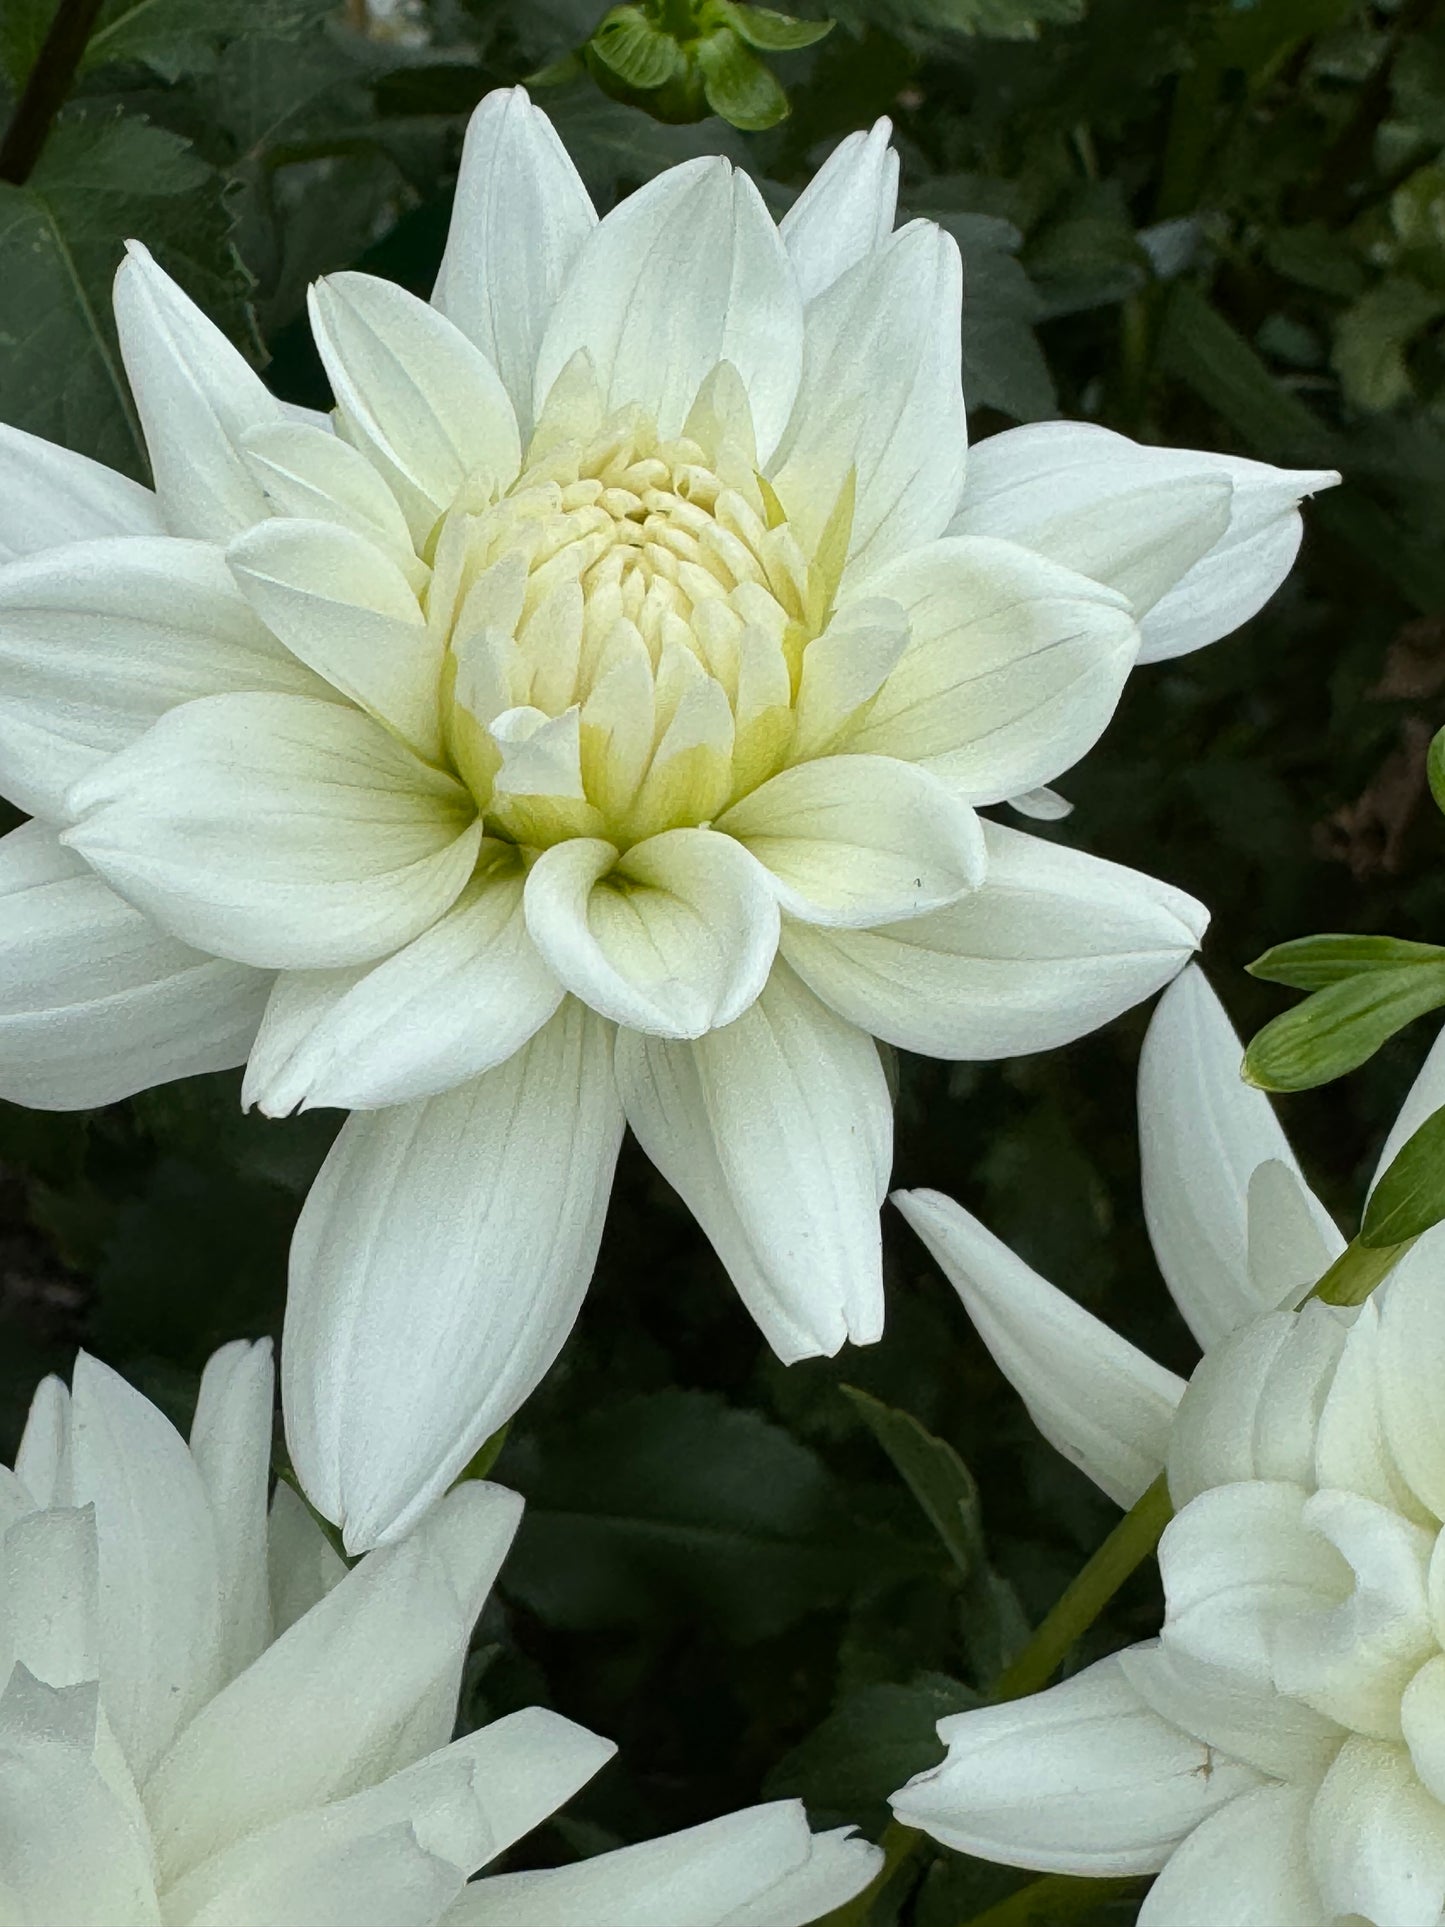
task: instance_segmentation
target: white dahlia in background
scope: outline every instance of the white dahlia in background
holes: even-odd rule
[[[556,1809],[611,1757],[612,1744],[551,1712],[533,1707],[451,1742],[459,1682],[472,1627],[518,1522],[522,1501],[499,1486],[467,1483],[446,1496],[412,1535],[348,1569],[287,1486],[266,1507],[274,1390],[268,1345],[231,1344],[207,1365],[188,1448],[166,1417],[109,1369],[82,1354],[70,1390],[50,1379],[38,1391],[13,1472],[0,1467],[0,1920],[12,1927],[505,1927],[796,1927],[850,1898],[875,1873],[879,1851],[843,1831],[811,1837],[800,1802],[777,1802],[557,1871],[467,1878]]]
[[[1053,424],[997,436],[965,463],[957,247],[927,221],[892,231],[897,169],[884,125],[845,141],[778,228],[749,180],[718,158],[672,168],[599,220],[550,123],[516,90],[484,101],[469,129],[449,241],[432,305],[367,275],[337,274],[313,290],[315,339],[337,401],[332,424],[283,406],[139,248],[117,279],[116,317],[157,493],[12,432],[0,443],[11,565],[0,571],[0,786],[38,818],[0,848],[0,1091],[35,1105],[91,1105],[186,1072],[249,1060],[245,1095],[269,1114],[317,1104],[353,1110],[305,1210],[294,1247],[283,1386],[292,1455],[313,1500],[360,1547],[403,1533],[536,1384],[572,1324],[593,1263],[624,1120],[695,1212],[772,1345],[788,1360],[878,1338],[883,1318],[877,1211],[889,1174],[891,1118],[875,1037],[943,1058],[999,1056],[1063,1043],[1158,988],[1198,943],[1205,912],[1168,886],[976,816],[1001,801],[1052,814],[1046,785],[1097,739],[1134,660],[1190,650],[1235,628],[1282,580],[1299,541],[1298,497],[1335,478],[1137,445],[1098,428]]]
[[[1329,1927],[1348,1918],[1387,1927],[1438,1927],[1445,1900],[1445,1228],[1427,1234],[1358,1310],[1312,1302],[1288,1311],[1341,1247],[1340,1237],[1302,1181],[1265,1098],[1238,1081],[1241,1048],[1202,977],[1192,969],[1167,992],[1146,1044],[1140,1100],[1146,1207],[1157,1256],[1179,1306],[1209,1351],[1186,1388],[1035,1275],[957,1206],[933,1193],[900,1194],[898,1201],[960,1291],[987,1343],[1048,1438],[1122,1504],[1133,1500],[1166,1462],[1175,1513],[1158,1550],[1167,1608],[1162,1633],[1036,1696],[941,1722],[949,1758],[893,1796],[897,1817],[960,1850],[1017,1866],[1092,1875],[1160,1873],[1140,1913],[1141,1927]],[[1391,1133],[1379,1169],[1445,1097],[1445,1045],[1436,1044]]]

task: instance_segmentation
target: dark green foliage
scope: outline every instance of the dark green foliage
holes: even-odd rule
[[[323,0],[110,0],[37,163],[25,180],[0,184],[0,415],[138,474],[143,459],[118,366],[107,292],[126,237],[149,244],[291,401],[325,400],[302,318],[307,283],[329,269],[358,265],[429,290],[442,245],[465,114],[490,87],[540,75],[538,92],[603,206],[666,165],[722,151],[751,170],[779,212],[840,135],[889,113],[903,154],[903,205],[956,235],[966,264],[964,344],[973,438],[1057,411],[1147,439],[1339,469],[1346,482],[1309,513],[1300,566],[1272,606],[1232,642],[1139,672],[1104,742],[1062,785],[1076,812],[1052,833],[1170,879],[1209,902],[1205,963],[1246,1036],[1290,1001],[1274,984],[1371,1005],[1436,1003],[1438,958],[1400,949],[1445,940],[1445,823],[1429,803],[1426,746],[1445,718],[1445,22],[1430,4],[1362,0],[845,0],[826,9],[839,23],[809,45],[741,5],[712,20],[787,95],[787,118],[766,132],[713,119],[681,123],[622,103],[569,56],[602,22],[600,0],[417,0],[402,30],[359,31],[365,6]],[[932,1722],[988,1687],[1112,1523],[1115,1511],[1035,1435],[929,1261],[888,1213],[889,1330],[881,1346],[779,1368],[766,1352],[689,1217],[635,1150],[624,1154],[598,1278],[567,1352],[515,1421],[494,1474],[529,1498],[529,1513],[482,1627],[462,1709],[469,1723],[534,1700],[550,1703],[621,1741],[620,1760],[521,1853],[556,1859],[685,1824],[768,1794],[802,1793],[824,1819],[878,1828],[883,1794],[937,1757]],[[207,1351],[223,1338],[279,1329],[288,1231],[339,1119],[242,1118],[233,1076],[154,1093],[82,1118],[0,1109],[0,1427],[7,1457],[37,1376],[66,1367],[78,1342],[118,1364],[181,1417]],[[1057,1054],[977,1067],[900,1063],[895,1181],[956,1194],[1046,1274],[1177,1370],[1195,1354],[1152,1268],[1138,1204],[1133,1080],[1145,1012]],[[1323,1197],[1352,1210],[1426,1040],[1419,1025],[1386,1043],[1346,1084],[1290,1101],[1287,1122]],[[929,1851],[901,1867],[880,1900],[873,1926],[956,1927],[1020,1885],[1020,1876]],[[0,5],[0,114],[9,114],[55,12],[53,0]],[[1078,1661],[1155,1629],[1158,1591],[1147,1572],[1121,1593]],[[754,68],[724,47],[710,55],[715,106],[761,128],[777,102],[738,110]],[[613,37],[614,94],[646,53]],[[1136,1901],[1101,1892],[1101,1919],[1125,1921]]]

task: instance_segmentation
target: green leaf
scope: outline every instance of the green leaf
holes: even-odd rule
[[[128,235],[143,239],[215,319],[240,331],[245,280],[232,250],[220,179],[181,138],[134,116],[93,113],[59,123],[25,187],[0,187],[0,418],[140,477],[146,473],[144,448],[120,360],[111,314],[111,283]]]
[[[1405,1142],[1375,1186],[1367,1205],[1359,1241],[1369,1248],[1387,1248],[1417,1237],[1445,1218],[1445,1106],[1433,1112]]]
[[[972,1576],[983,1557],[978,1494],[972,1475],[952,1446],[929,1432],[911,1414],[889,1406],[856,1387],[845,1385],[839,1387],[881,1446],[929,1520],[963,1577]]]
[[[640,6],[623,6],[606,16],[588,42],[590,51],[629,86],[643,90],[657,89],[675,76],[683,64],[682,50],[675,39],[650,21]]]
[[[979,1705],[979,1694],[961,1681],[932,1672],[921,1674],[908,1684],[868,1684],[846,1694],[809,1736],[777,1762],[768,1775],[764,1790],[768,1798],[800,1797],[825,1824],[846,1820],[866,1828],[883,1816],[889,1795],[909,1777],[938,1763],[945,1751],[935,1732],[938,1720]]]
[[[766,51],[790,51],[813,45],[832,31],[834,23],[830,18],[819,21],[800,19],[771,9],[744,3],[744,0],[713,0],[704,9],[702,19],[709,21],[715,17],[725,21],[749,46]]]
[[[1245,968],[1258,979],[1305,991],[1314,991],[1365,973],[1387,968],[1445,962],[1445,948],[1384,936],[1346,934],[1315,935],[1275,945]]]
[[[116,63],[142,64],[171,81],[209,66],[223,43],[245,36],[288,37],[334,10],[330,0],[109,0],[87,45],[81,71],[89,72]]]
[[[828,1472],[817,1456],[767,1419],[707,1394],[676,1389],[639,1396],[548,1430],[545,1438],[514,1439],[508,1455],[509,1479],[527,1498],[527,1512],[507,1570],[507,1588],[548,1624],[568,1629],[657,1623],[679,1615],[709,1624],[738,1644],[763,1639],[841,1598],[865,1555]]]
[[[1414,390],[1405,356],[1417,338],[1445,314],[1445,292],[1425,287],[1414,280],[1396,274],[1361,296],[1341,317],[1336,327],[1332,361],[1348,399],[1363,410],[1384,410],[1410,399]]]
[[[746,131],[761,131],[778,123],[787,116],[789,109],[786,95],[773,74],[730,28],[719,29],[696,42],[691,51],[703,78],[704,93],[709,108],[731,124]]]
[[[1445,728],[1434,736],[1429,747],[1427,762],[1427,773],[1432,796],[1438,808],[1445,813]]]
[[[1042,312],[1038,292],[1016,254],[1023,238],[1014,224],[990,214],[924,207],[915,210],[937,220],[957,241],[964,260],[963,343],[964,388],[970,407],[991,407],[1024,422],[1049,417],[1057,412],[1057,393],[1032,326]]]
[[[1254,1038],[1245,1056],[1244,1075],[1248,1081],[1269,1091],[1296,1091],[1327,1083],[1364,1063],[1392,1035],[1419,1016],[1445,1003],[1445,964],[1426,964],[1359,974],[1329,985],[1264,1027]]]

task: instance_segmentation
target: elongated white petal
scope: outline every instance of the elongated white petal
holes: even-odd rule
[[[284,695],[209,697],[169,712],[142,739],[72,790],[70,802],[80,821],[64,836],[115,888],[181,938],[209,951],[264,968],[323,968],[363,961],[405,944],[450,907],[470,875],[482,834],[469,797],[453,779],[417,760],[371,719],[348,707]]]
[[[329,422],[323,427],[289,421],[249,430],[240,443],[246,459],[275,512],[284,517],[334,524],[366,538],[400,567],[413,587],[419,590],[429,581],[429,570],[416,554],[403,511],[377,468],[356,448],[332,431]]]
[[[140,537],[98,540],[43,552],[0,571],[0,788],[23,808],[54,821],[65,822],[65,796],[71,785],[117,751],[127,747],[172,706],[205,695],[254,689],[325,695],[325,686],[279,645],[245,605],[217,549],[199,543]]]
[[[752,1003],[766,981],[778,943],[778,905],[761,868],[732,838],[711,830],[679,828],[635,844],[620,861],[610,843],[576,837],[545,852],[528,874],[525,897],[527,926],[535,945],[558,978],[590,1007],[619,1024],[667,1037],[693,1037],[731,1021]]]
[[[415,538],[425,540],[437,516],[449,507],[469,477],[478,476],[493,490],[514,480],[521,459],[516,417],[500,378],[490,361],[442,314],[391,282],[349,271],[327,277],[313,286],[308,301],[318,350],[347,423],[399,495]]]
[[[751,1808],[671,1835],[599,1855],[565,1868],[487,1878],[468,1890],[445,1917],[444,1927],[719,1927],[807,1864],[811,1843],[802,1802],[787,1801]]]
[[[403,1532],[528,1395],[553,1360],[575,1318],[593,1266],[622,1127],[606,1025],[569,999],[547,1026],[506,1064],[444,1096],[350,1119],[312,1190],[294,1238],[283,1362],[283,1392],[291,1454],[312,1501],[360,1548]]]
[[[967,489],[951,532],[1007,536],[1127,592],[1142,622],[1142,662],[1178,656],[1227,635],[1262,607],[1286,575],[1300,543],[1299,500],[1339,481],[1333,472],[1289,472],[1228,455],[1145,446],[1094,424],[1057,422],[1026,425],[991,438],[973,453]]]
[[[77,541],[128,535],[158,536],[166,533],[154,493],[134,481],[85,456],[5,423],[0,425],[0,564],[34,553]]]
[[[850,547],[851,564],[861,572],[942,535],[958,503],[964,475],[966,434],[960,372],[962,269],[954,240],[930,223],[913,221],[845,272],[808,308],[802,372],[791,422],[769,470],[786,512],[808,538],[817,539],[850,470],[856,470],[857,492]]]
[[[1315,1433],[1314,1474],[1319,1486],[1357,1492],[1419,1523],[1430,1524],[1436,1515],[1414,1494],[1396,1460],[1385,1433],[1379,1382],[1381,1354],[1379,1325],[1380,1301],[1373,1294],[1355,1313],[1334,1366]]]
[[[298,1816],[246,1839],[166,1890],[167,1915],[201,1927],[232,1927],[233,1923],[284,1919],[290,1927],[432,1927],[463,1881],[453,1862],[427,1850],[411,1820],[399,1820],[358,1836],[348,1824],[350,1803],[342,1803],[312,1815]]]
[[[245,1060],[264,1007],[270,980],[261,973],[204,955],[178,942],[125,902],[43,825],[33,821],[0,840],[0,1091],[8,1100],[45,1110],[90,1109],[176,1078],[234,1066]]]
[[[1201,1658],[1172,1640],[1158,1639],[1128,1647],[1118,1657],[1130,1683],[1161,1718],[1195,1736],[1213,1749],[1276,1779],[1317,1783],[1338,1749],[1341,1732],[1336,1723],[1309,1707],[1279,1694],[1260,1673]]]
[[[835,615],[824,632],[810,643],[804,652],[795,711],[794,759],[801,760],[832,749],[858,712],[877,692],[911,641],[906,612],[895,602],[880,597],[852,600]]]
[[[219,1566],[215,1532],[205,1488],[184,1442],[157,1408],[108,1368],[82,1352],[74,1368],[71,1405],[70,1458],[73,1502],[94,1505],[100,1557],[100,1655],[107,1716],[139,1778],[218,1685],[220,1658]]]
[[[1264,1786],[1243,1794],[1206,1820],[1178,1846],[1150,1890],[1139,1913],[1139,1927],[1196,1927],[1207,1920],[1211,1927],[1278,1927],[1285,1922],[1312,1923],[1327,1916],[1310,1868],[1306,1836],[1312,1793],[1306,1786]]]
[[[0,1666],[6,1679],[18,1663],[49,1686],[64,1687],[95,1679],[99,1671],[99,1553],[93,1507],[53,1507],[28,1512],[7,1526],[0,1543],[0,1570],[3,1574],[3,1606],[0,1610]]]
[[[492,1840],[491,1853],[498,1856],[558,1810],[615,1755],[616,1744],[547,1709],[534,1706],[505,1716],[455,1744],[472,1766]]]
[[[533,374],[547,321],[580,247],[597,223],[589,196],[550,120],[519,87],[490,92],[474,112],[467,128],[446,245],[431,301],[493,362],[512,400],[524,441],[531,431]]]
[[[1022,1700],[949,1717],[938,1724],[950,1754],[940,1766],[917,1776],[891,1798],[894,1814],[906,1825],[919,1827],[947,1846],[1009,1865],[1089,1875],[1157,1872],[1177,1844],[1207,1816],[1258,1782],[1258,1776],[1236,1762],[1216,1758],[1205,1744],[1162,1720],[1139,1699],[1116,1656],[1098,1662],[1057,1687]]]
[[[1435,1039],[1390,1129],[1373,1174],[1370,1186],[1371,1193],[1405,1143],[1426,1120],[1445,1103],[1445,1030]]]
[[[1201,1345],[1207,1347],[1296,1288],[1302,1293],[1343,1248],[1343,1239],[1308,1189],[1267,1097],[1241,1080],[1243,1049],[1222,1007],[1200,971],[1189,968],[1169,987],[1151,1021],[1139,1067],[1139,1108],[1143,1199],[1151,1242],[1169,1290]],[[1278,1252],[1276,1264],[1251,1271],[1248,1233],[1250,1178],[1268,1160],[1280,1166],[1306,1209],[1316,1237]]]
[[[882,117],[867,132],[859,131],[844,137],[779,222],[780,232],[797,275],[804,302],[811,302],[854,264],[884,244],[892,230],[897,200],[899,160],[891,144],[892,122]]]
[[[797,394],[803,347],[802,306],[797,281],[777,230],[752,180],[718,157],[703,157],[670,168],[619,204],[582,243],[547,323],[536,366],[534,402],[539,410],[555,380],[579,349],[589,352],[608,408],[638,402],[654,413],[663,436],[677,435],[704,379],[719,361],[730,361],[742,378],[752,413],[760,459],[765,461],[777,443]]]
[[[1445,1232],[1437,1227],[1429,1232],[1400,1260],[1391,1276],[1389,1290],[1379,1306],[1380,1341],[1377,1356],[1377,1385],[1385,1437],[1391,1452],[1411,1490],[1438,1520],[1445,1516],[1445,1409],[1435,1394],[1445,1362],[1445,1323],[1439,1315],[1440,1262],[1445,1254]]]
[[[209,1500],[216,1541],[220,1611],[219,1681],[223,1683],[252,1662],[268,1642],[272,1632],[267,1565],[268,1543],[267,1494],[270,1476],[274,1381],[270,1340],[251,1344],[236,1340],[215,1352],[203,1371],[189,1444]]]
[[[442,637],[429,631],[414,591],[395,562],[365,536],[326,522],[284,518],[263,524],[234,541],[226,559],[256,614],[298,659],[392,730],[427,762],[440,762],[443,756],[438,691],[444,649]]]
[[[805,921],[832,926],[860,926],[918,915],[951,902],[984,880],[986,861],[982,831],[976,814],[931,773],[887,756],[843,755],[792,765],[765,783],[718,818],[717,828],[740,842],[767,870],[784,911]]]
[[[271,1504],[268,1525],[268,1572],[273,1630],[277,1637],[297,1621],[346,1576],[348,1568],[294,1488],[278,1480]]]
[[[345,971],[284,973],[276,982],[248,1066],[243,1098],[270,1115],[285,1115],[298,1106],[373,1109],[438,1095],[507,1060],[552,1016],[564,991],[540,956],[525,927],[521,873],[477,876],[431,929],[378,965]]]
[[[263,494],[238,450],[241,437],[252,427],[285,419],[284,411],[241,355],[154,261],[142,244],[132,241],[116,277],[113,300],[122,356],[144,432],[165,525],[174,534],[222,541],[270,513]]]
[[[860,1893],[883,1868],[883,1851],[855,1833],[852,1828],[844,1827],[812,1835],[807,1860],[779,1881],[720,1920],[717,1927],[802,1927],[822,1919]]]
[[[785,966],[777,966],[759,1000],[736,1022],[689,1044],[623,1033],[618,1040],[617,1076],[629,1123],[642,1146],[696,1216],[765,1335],[783,1360],[835,1353],[845,1341],[872,1343],[881,1335],[883,1316],[878,1219],[891,1159],[891,1112],[883,1072],[872,1040],[825,1009]]]
[[[1201,939],[1208,913],[1186,894],[1139,873],[987,821],[982,825],[989,867],[982,886],[942,911],[864,931],[825,930],[790,921],[783,930],[781,953],[823,1000],[851,1022],[896,1045],[940,1058],[985,1060],[1055,1047],[1098,1027],[1146,997],[1177,972]]]
[[[1404,1748],[1353,1735],[1346,1740],[1313,1803],[1308,1826],[1308,1849],[1327,1918],[1362,1917],[1383,1927],[1413,1927],[1413,1923],[1438,1919],[1445,1902],[1445,1809],[1419,1784]]]
[[[1111,716],[1138,651],[1138,630],[1123,597],[1012,542],[976,537],[938,542],[875,572],[858,584],[858,593],[888,598],[905,609],[913,639],[847,742],[850,747],[920,761],[974,803],[995,803],[1048,782],[1076,762],[1099,737]]]
[[[70,1390],[63,1380],[53,1375],[42,1380],[33,1396],[16,1456],[15,1468],[17,1477],[34,1506],[67,1506],[73,1503],[70,1457]]]
[[[1037,1427],[1056,1448],[1122,1506],[1131,1506],[1163,1468],[1175,1408],[1184,1390],[1184,1381],[1154,1362],[1030,1268],[959,1205],[935,1191],[901,1191],[892,1198],[946,1273],[998,1365],[1022,1396]]]

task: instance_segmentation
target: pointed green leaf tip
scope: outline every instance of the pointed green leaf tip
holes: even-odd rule
[[[1329,982],[1300,1005],[1268,1023],[1251,1042],[1244,1060],[1245,1080],[1265,1090],[1296,1091],[1321,1085],[1362,1065],[1384,1042],[1416,1017],[1445,1004],[1445,961],[1427,961],[1361,972]]]
[[[1420,1235],[1445,1218],[1445,1106],[1432,1113],[1405,1142],[1377,1183],[1368,1201],[1359,1241],[1372,1249],[1392,1247]]]

